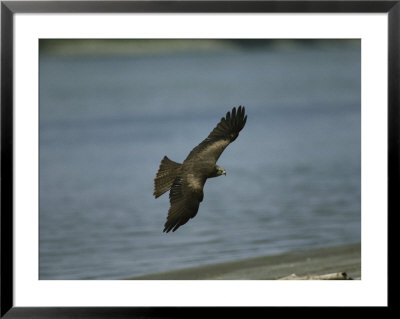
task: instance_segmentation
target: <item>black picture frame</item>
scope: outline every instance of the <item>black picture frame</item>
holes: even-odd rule
[[[400,140],[398,123],[400,116],[399,106],[400,98],[400,62],[400,1],[382,1],[370,0],[348,1],[280,1],[273,1],[1,1],[1,311],[0,316],[8,318],[133,318],[137,317],[166,318],[205,316],[211,315],[216,316],[240,315],[251,316],[253,312],[268,312],[277,308],[191,308],[169,307],[165,308],[125,307],[55,307],[36,307],[32,308],[14,307],[13,298],[13,108],[13,21],[15,13],[108,13],[131,12],[189,13],[210,12],[243,12],[252,13],[259,12],[282,13],[388,13],[388,19],[388,175],[388,216],[390,225],[390,216],[399,211],[399,203],[397,191],[399,187],[399,146]],[[390,252],[390,241],[388,237],[389,248]],[[391,304],[389,296],[388,305]]]

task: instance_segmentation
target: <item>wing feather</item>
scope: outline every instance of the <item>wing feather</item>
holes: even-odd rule
[[[170,203],[171,205],[168,212],[167,220],[164,226],[164,232],[174,231],[186,223],[190,219],[196,216],[199,206],[199,205],[203,198],[203,191],[204,181],[191,175],[189,179],[187,175],[183,175],[176,178],[171,188],[170,195]],[[190,178],[195,179],[195,181],[191,181]]]
[[[245,115],[245,107],[239,106],[237,110],[235,106],[231,112],[227,112],[225,118],[224,116],[208,136],[205,140],[204,140],[190,152],[185,161],[197,158],[204,158],[211,159],[216,162],[226,147],[235,140],[244,126],[247,120],[247,115]]]

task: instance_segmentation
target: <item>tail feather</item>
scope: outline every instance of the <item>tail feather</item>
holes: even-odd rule
[[[180,169],[182,165],[171,160],[165,155],[160,164],[158,171],[154,180],[154,190],[153,194],[156,198],[160,196],[170,189],[176,177],[180,172]]]

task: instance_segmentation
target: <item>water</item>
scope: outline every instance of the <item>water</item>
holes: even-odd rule
[[[302,249],[361,241],[360,176],[361,143],[360,66],[360,46],[336,43],[328,46],[298,46],[279,48],[232,49],[120,56],[41,54],[40,63],[40,279],[118,279],[200,265],[280,253]],[[198,215],[174,233],[162,233],[169,205],[168,193],[155,200],[152,195],[154,177],[163,155],[181,163],[192,148],[203,140],[227,111],[240,104],[245,105],[248,116],[247,124],[236,141],[227,148],[217,163],[227,169],[227,175],[207,181]]]

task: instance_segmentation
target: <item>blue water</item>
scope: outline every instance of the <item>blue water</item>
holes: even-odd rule
[[[135,55],[71,55],[41,54],[40,61],[40,279],[118,279],[187,267],[325,246],[361,241],[360,177],[361,163],[360,44],[344,45],[336,42],[331,45],[298,45],[287,47],[234,48],[221,50],[177,52]],[[227,175],[208,180],[197,216],[175,232],[166,234],[162,232],[169,206],[168,193],[157,199],[152,196],[154,178],[163,155],[181,163],[192,148],[203,140],[227,111],[237,105],[245,105],[248,116],[247,124],[236,141],[227,148],[217,163],[227,170]]]

